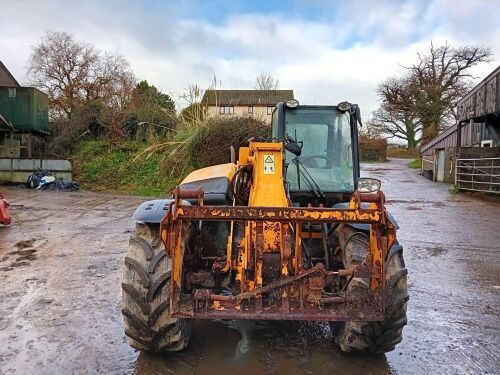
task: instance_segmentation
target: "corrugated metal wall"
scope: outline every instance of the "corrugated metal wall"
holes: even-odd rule
[[[33,131],[43,133],[48,133],[48,100],[47,96],[37,89],[30,87],[0,87],[0,114],[9,122],[14,126],[15,131],[24,131],[22,132]]]
[[[471,123],[469,122],[462,125],[461,130],[461,147],[476,146],[481,146],[481,141],[495,139],[490,130],[486,127],[485,123]],[[457,127],[455,124],[453,127],[447,130],[428,144],[422,148],[422,155],[434,155],[434,150],[447,148],[456,147],[457,143]]]

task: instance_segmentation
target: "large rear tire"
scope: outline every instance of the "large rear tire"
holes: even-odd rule
[[[403,247],[397,243],[392,246],[387,256],[385,275],[386,290],[385,297],[385,320],[376,322],[358,321],[350,321],[332,325],[334,332],[335,341],[342,351],[352,352],[384,353],[394,350],[396,345],[402,341],[402,331],[407,322],[406,314],[409,297],[407,289],[407,271],[403,257]],[[364,262],[369,255],[369,240],[367,235],[345,224],[340,230],[339,238],[344,252],[344,263],[346,268],[350,268]],[[357,288],[369,288],[369,279],[355,279],[349,284],[348,291],[353,291]]]
[[[167,255],[159,235],[159,226],[153,224],[137,223],[135,231],[130,238],[128,251],[124,262],[122,286],[122,313],[124,318],[125,330],[130,346],[143,351],[170,352],[180,351],[188,345],[191,329],[188,320],[174,318],[170,316],[168,296],[171,270],[171,260]]]

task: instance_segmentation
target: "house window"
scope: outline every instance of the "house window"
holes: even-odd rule
[[[8,91],[8,97],[11,98],[15,98],[16,96],[16,88],[9,88]]]
[[[253,114],[253,106],[248,106],[248,114]]]
[[[268,106],[267,109],[267,113],[268,115],[272,115],[272,114],[274,107],[270,106]]]
[[[220,114],[234,114],[234,106],[221,106],[220,109]]]

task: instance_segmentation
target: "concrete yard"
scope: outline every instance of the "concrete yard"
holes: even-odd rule
[[[393,352],[376,356],[364,356],[341,353],[335,346],[328,325],[321,323],[287,322],[263,323],[242,322],[238,328],[248,331],[250,348],[246,354],[237,354],[240,333],[227,323],[202,321],[195,324],[190,347],[183,352],[173,355],[142,354],[130,348],[126,341],[120,309],[120,290],[121,268],[133,222],[131,218],[134,208],[146,198],[82,192],[73,193],[6,188],[2,190],[11,204],[13,226],[0,228],[0,374],[85,374],[92,373],[115,374],[335,374],[499,374],[500,367],[500,205],[465,194],[450,194],[447,185],[427,181],[406,166],[408,160],[392,160],[386,163],[362,165],[362,175],[380,178],[387,197],[387,206],[402,226],[398,233],[409,272],[408,324],[405,329],[403,342]]]

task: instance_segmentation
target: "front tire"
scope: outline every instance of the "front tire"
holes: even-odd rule
[[[131,347],[144,351],[167,352],[175,352],[184,349],[188,344],[190,336],[190,322],[184,319],[172,318],[170,314],[168,297],[171,271],[171,261],[166,252],[159,236],[159,225],[137,222],[135,232],[130,238],[128,251],[124,263],[122,285],[122,310],[125,326],[125,332]]]
[[[333,326],[335,341],[342,351],[351,352],[384,353],[394,350],[396,345],[402,341],[402,331],[407,322],[406,314],[409,297],[407,289],[407,271],[403,257],[403,247],[396,242],[391,248],[387,255],[385,275],[385,319],[381,321],[350,321],[341,323]],[[344,226],[340,237],[341,243],[344,242],[344,263],[346,268],[351,268],[365,261],[369,255],[369,240],[367,235],[349,226]],[[347,291],[351,291],[357,288],[369,288],[369,279],[353,279]]]

